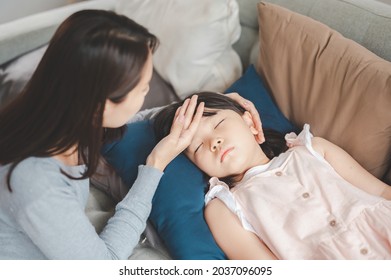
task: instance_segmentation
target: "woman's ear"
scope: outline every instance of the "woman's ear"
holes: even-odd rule
[[[112,110],[113,110],[113,105],[111,100],[107,99],[106,99],[104,107],[104,116],[110,115]]]
[[[106,99],[104,107],[103,116],[103,126],[105,126],[110,122],[112,113],[115,109],[114,103],[111,100],[107,99]]]
[[[265,140],[262,129],[260,132],[257,128],[256,128],[254,123],[252,115],[247,111],[245,111],[245,112],[242,116],[243,119],[250,129],[250,130],[256,138],[259,144],[263,143]],[[259,141],[259,139],[262,139],[262,141]],[[263,135],[260,135],[261,134]]]

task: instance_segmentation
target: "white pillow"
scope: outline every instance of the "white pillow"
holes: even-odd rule
[[[160,39],[160,45],[154,56],[154,65],[156,70],[165,80],[171,84],[179,96],[183,97],[197,90],[208,90],[223,91],[241,76],[242,68],[239,56],[232,48],[232,44],[238,40],[241,30],[239,20],[239,12],[236,0],[167,0],[163,1],[153,0],[118,0],[115,10],[117,13],[125,15],[147,28]]]

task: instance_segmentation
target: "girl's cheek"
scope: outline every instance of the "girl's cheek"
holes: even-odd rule
[[[203,169],[204,165],[205,165],[205,161],[203,161],[198,155],[196,156],[195,156],[193,161],[195,165],[202,169]]]

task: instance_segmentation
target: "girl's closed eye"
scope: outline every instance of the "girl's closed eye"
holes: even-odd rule
[[[202,145],[202,143],[198,145],[194,152],[194,154],[196,154],[198,150],[199,150]]]
[[[216,126],[213,128],[215,129],[226,120],[224,119],[222,119],[222,120],[218,122]]]
[[[194,154],[196,154],[202,146],[203,143],[202,143],[198,145],[194,152]],[[219,121],[214,127],[215,130],[219,125],[223,123],[225,119],[223,119]]]

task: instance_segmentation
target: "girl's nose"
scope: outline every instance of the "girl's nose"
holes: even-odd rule
[[[216,138],[212,140],[211,145],[211,151],[213,152],[219,149],[223,142],[223,139],[221,138]]]

